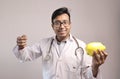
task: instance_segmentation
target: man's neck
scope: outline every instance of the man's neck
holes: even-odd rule
[[[57,37],[56,35],[56,38],[58,42],[65,41],[65,40],[70,38],[70,35],[69,35],[65,37]]]

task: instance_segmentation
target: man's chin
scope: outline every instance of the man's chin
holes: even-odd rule
[[[66,37],[66,34],[59,34],[59,37]]]
[[[68,36],[66,35],[59,35],[59,38],[66,38]]]

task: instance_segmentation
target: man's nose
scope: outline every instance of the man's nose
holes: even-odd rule
[[[60,25],[60,28],[64,28],[64,24],[62,22]]]

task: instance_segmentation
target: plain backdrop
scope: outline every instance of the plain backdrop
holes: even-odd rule
[[[120,68],[120,63],[119,59],[120,53],[120,24],[120,0],[0,0],[0,79],[42,79],[42,73],[41,58],[38,58],[38,59],[31,62],[21,63],[20,63],[14,55],[12,51],[12,50],[16,44],[16,40],[17,36],[20,36],[24,34],[28,36],[28,45],[34,44],[34,43],[39,41],[42,37],[43,38],[49,37],[54,35],[54,33],[51,27],[51,15],[54,10],[61,7],[68,7],[70,10],[72,22],[72,27],[71,34],[75,36],[87,43],[94,41],[99,41],[105,44],[107,48],[108,55],[109,55],[105,63],[101,67],[100,66],[103,79],[120,79],[120,72],[119,74]]]

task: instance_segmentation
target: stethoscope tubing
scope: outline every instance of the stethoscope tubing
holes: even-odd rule
[[[75,50],[75,56],[78,58],[77,54],[78,52],[81,53],[81,62],[79,65],[80,67],[80,65],[83,66],[84,53],[84,51],[82,47],[80,47],[78,42],[76,38],[73,36],[73,38],[75,41],[77,45],[77,48]],[[50,53],[51,51],[54,39],[52,39],[50,45],[48,52],[44,60],[48,61],[49,60],[51,59]],[[83,73],[82,67],[81,67],[80,76],[81,74],[81,79],[82,79],[82,71]],[[82,51],[83,52],[81,52],[81,51]]]

